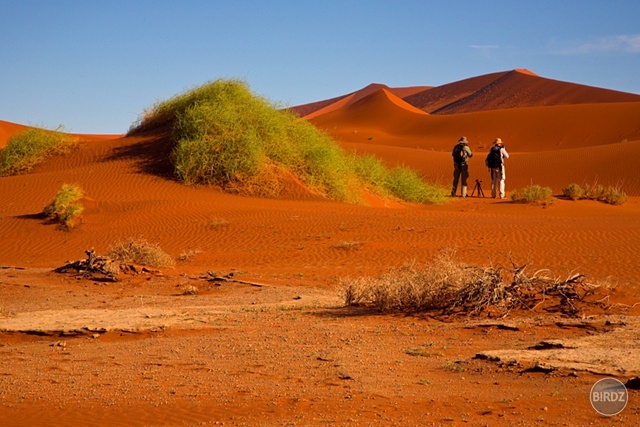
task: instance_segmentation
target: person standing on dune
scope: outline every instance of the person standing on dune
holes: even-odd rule
[[[494,142],[494,144],[486,158],[486,166],[489,168],[491,176],[491,197],[496,198],[498,191],[501,199],[506,199],[505,190],[505,182],[506,176],[505,172],[504,159],[509,158],[509,155],[505,148],[501,138],[497,138]]]
[[[452,151],[452,155],[454,163],[453,181],[451,194],[452,198],[456,195],[458,183],[461,177],[461,193],[462,197],[467,197],[467,180],[469,175],[468,170],[468,159],[473,156],[472,152],[469,148],[467,138],[464,136],[459,139],[458,144],[455,145]]]

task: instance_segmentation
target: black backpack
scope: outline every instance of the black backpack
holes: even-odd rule
[[[464,151],[464,145],[462,144],[457,144],[454,148],[452,152],[452,154],[454,162],[459,163],[464,163],[466,160],[466,154]]]
[[[487,154],[486,163],[487,167],[492,168],[500,168],[502,164],[501,152],[501,148],[497,146],[493,146],[495,147],[492,147],[488,155]]]

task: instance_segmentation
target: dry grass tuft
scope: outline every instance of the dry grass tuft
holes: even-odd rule
[[[348,251],[358,250],[362,248],[363,244],[362,242],[352,241],[342,241],[332,246],[332,248],[341,250]]]
[[[179,255],[178,260],[181,261],[188,261],[188,262],[192,261],[195,257],[203,252],[202,250],[198,249],[190,249],[188,250],[183,252]]]
[[[508,315],[510,311],[520,309],[532,309],[545,302],[554,305],[555,309],[567,314],[577,315],[586,297],[592,294],[599,286],[586,283],[583,275],[574,275],[564,280],[544,275],[545,271],[539,271],[530,276],[525,274],[526,264],[519,266],[512,261],[512,268],[483,268],[465,265],[456,261],[452,251],[443,251],[430,266],[418,267],[413,265],[400,268],[376,278],[364,277],[343,281],[343,295],[346,306],[372,306],[383,312],[403,311],[414,312],[438,312],[445,314],[487,315],[493,317]]]
[[[131,239],[125,242],[120,242],[110,247],[108,251],[108,256],[115,260],[126,263],[134,263],[154,267],[164,267],[173,266],[175,263],[174,259],[160,248],[157,244],[150,243],[143,239]]]
[[[195,295],[198,293],[198,289],[196,286],[190,285],[186,285],[182,287],[182,295]]]
[[[229,221],[223,218],[219,218],[215,217],[210,219],[207,223],[207,228],[213,229],[215,230],[228,228],[230,225]]]

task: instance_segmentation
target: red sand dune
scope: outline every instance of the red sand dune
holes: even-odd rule
[[[4,148],[7,144],[8,140],[12,135],[28,129],[28,126],[13,123],[0,120],[0,149]]]
[[[430,86],[419,86],[399,88],[391,88],[382,84],[370,84],[364,88],[346,95],[322,101],[315,102],[298,106],[291,107],[290,110],[294,112],[300,116],[309,118],[315,116],[337,109],[355,102],[380,89],[385,89],[398,97],[403,98],[430,89]]]
[[[401,163],[415,168],[428,179],[449,187],[452,171],[451,148],[462,134],[468,137],[475,155],[470,162],[471,179],[482,179],[485,194],[490,192],[483,158],[495,136],[502,136],[512,157],[507,160],[507,192],[533,184],[549,185],[557,195],[569,182],[619,185],[631,198],[623,207],[595,202],[562,200],[545,208],[483,198],[452,199],[443,206],[419,206],[371,199],[371,207],[338,203],[316,196],[292,179],[284,200],[270,200],[225,194],[214,188],[185,186],[172,179],[169,140],[162,134],[139,137],[81,135],[78,149],[63,157],[54,157],[27,174],[0,178],[0,319],[35,311],[145,309],[152,319],[154,307],[179,306],[186,311],[220,303],[226,311],[215,324],[199,325],[199,312],[188,318],[206,330],[164,330],[159,334],[76,339],[67,349],[48,338],[0,334],[0,351],[7,362],[0,374],[0,404],[6,403],[0,423],[55,425],[100,423],[91,418],[99,413],[105,423],[136,425],[160,425],[170,417],[177,424],[195,424],[208,419],[239,420],[255,425],[274,425],[278,419],[298,419],[303,425],[320,425],[326,417],[349,424],[355,419],[375,425],[381,413],[390,420],[415,425],[424,419],[425,395],[431,401],[429,422],[447,423],[469,410],[469,393],[479,409],[468,418],[501,426],[517,423],[516,410],[535,420],[542,413],[551,424],[566,421],[567,407],[580,425],[598,421],[581,391],[594,378],[581,372],[580,379],[518,375],[470,360],[483,347],[543,338],[550,334],[579,335],[579,330],[540,329],[539,323],[521,331],[474,331],[419,318],[337,315],[299,311],[250,311],[266,297],[312,305],[309,292],[326,302],[337,298],[340,278],[377,274],[410,262],[427,262],[443,248],[455,247],[460,261],[473,265],[510,265],[510,257],[529,264],[527,272],[547,268],[562,278],[579,271],[592,280],[618,284],[611,301],[633,304],[640,288],[637,276],[637,243],[640,239],[640,179],[635,158],[640,146],[640,102],[631,95],[554,82],[521,70],[478,77],[423,91],[419,87],[396,90],[380,85],[301,108],[311,122],[335,136],[345,148],[375,154],[391,166]],[[175,258],[192,250],[195,256],[179,262],[156,279],[104,284],[55,276],[49,269],[84,256],[84,249],[95,248],[100,255],[118,241],[141,237],[157,244]],[[86,193],[81,225],[67,232],[45,222],[40,214],[64,182],[78,184]],[[209,271],[242,271],[241,278],[270,285],[266,287],[214,287],[199,279]],[[438,353],[426,358],[407,356],[404,350],[419,342],[437,341]],[[515,396],[507,405],[489,397],[483,389],[497,385]],[[0,146],[25,126],[0,121]],[[190,282],[204,289],[202,296],[180,300],[179,289]],[[408,102],[411,93],[439,114],[430,114]],[[347,350],[360,341],[369,345],[368,333],[381,348]],[[463,358],[465,373],[441,368]],[[341,242],[360,242],[360,250],[338,249]],[[446,406],[430,392],[447,389]],[[560,390],[569,402],[559,407],[553,390]],[[24,268],[34,277],[25,283],[15,267]],[[83,366],[71,385],[67,376],[76,374],[74,366]],[[638,414],[627,410],[627,421],[638,420]],[[426,376],[436,387],[423,386]],[[251,412],[251,404],[264,410]]]
[[[332,135],[346,147],[356,148],[363,152],[390,153],[382,157],[390,164],[403,163],[417,168],[430,178],[446,183],[451,167],[448,153],[461,135],[466,135],[476,156],[471,162],[472,175],[481,179],[485,175],[483,159],[495,138],[501,137],[512,157],[508,161],[510,188],[524,187],[533,183],[552,187],[558,193],[571,182],[621,185],[629,195],[640,195],[638,180],[627,171],[634,168],[632,153],[640,140],[640,101],[632,102],[627,101],[637,95],[601,90],[569,83],[563,88],[560,83],[517,71],[479,78],[462,81],[459,89],[454,82],[447,89],[458,94],[476,93],[478,87],[497,80],[511,80],[501,94],[503,99],[520,99],[524,106],[514,108],[492,109],[503,102],[494,96],[488,110],[454,114],[416,114],[416,107],[382,90],[368,94],[356,102],[345,105],[328,106],[311,114],[305,118]],[[553,88],[545,97],[529,96],[529,78]],[[548,163],[546,168],[530,160],[531,156],[538,159],[545,158]],[[389,150],[388,147],[400,147],[412,150],[399,151]],[[585,154],[588,147],[594,148],[592,158]],[[599,97],[607,102],[595,102]],[[535,170],[525,166],[535,164]],[[417,158],[424,162],[418,165]],[[451,97],[446,104],[451,105]]]
[[[640,102],[640,95],[627,93],[543,78],[527,70],[517,69],[512,71],[490,74],[472,78],[444,85],[417,93],[403,98],[409,103],[432,114],[451,114],[499,109],[591,103],[632,102]]]

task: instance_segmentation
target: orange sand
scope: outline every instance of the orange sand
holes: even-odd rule
[[[452,169],[450,150],[460,136],[467,135],[475,155],[470,162],[471,180],[482,179],[485,194],[489,194],[488,174],[482,163],[493,139],[500,135],[512,157],[507,160],[507,192],[533,184],[550,186],[557,195],[571,182],[619,185],[631,198],[624,206],[560,199],[550,207],[527,206],[485,198],[452,199],[443,206],[421,206],[371,199],[370,206],[349,205],[318,198],[295,183],[282,201],[227,195],[212,188],[184,186],[172,179],[166,135],[138,137],[80,135],[80,147],[68,156],[52,158],[29,174],[0,178],[0,323],[21,313],[84,309],[113,310],[152,307],[164,310],[201,310],[187,316],[193,325],[128,334],[120,331],[71,338],[31,335],[9,330],[0,336],[0,425],[209,425],[216,421],[230,425],[367,425],[496,425],[562,423],[609,425],[589,407],[588,390],[598,376],[582,372],[575,376],[525,373],[473,359],[477,351],[531,344],[546,338],[584,335],[588,331],[558,329],[546,314],[537,312],[540,327],[528,326],[516,332],[476,327],[465,329],[465,320],[444,324],[425,317],[383,316],[338,308],[340,278],[376,274],[409,262],[427,262],[444,247],[455,247],[461,261],[472,265],[509,265],[509,257],[530,263],[530,271],[547,268],[560,277],[576,272],[617,285],[611,300],[633,305],[639,292],[637,250],[640,239],[640,185],[635,158],[640,146],[640,96],[548,80],[525,70],[513,70],[440,86],[394,89],[375,84],[347,96],[303,106],[304,117],[336,137],[345,148],[375,154],[390,165],[404,164],[415,168],[428,179],[449,186]],[[111,244],[137,236],[157,243],[175,259],[191,250],[196,255],[162,271],[163,276],[108,284],[66,278],[49,271],[69,260],[82,259],[88,247],[104,254]],[[68,233],[44,222],[38,215],[64,182],[77,184],[87,192],[81,225]],[[215,288],[199,278],[208,271],[239,271],[243,279],[268,285]],[[408,357],[404,349],[435,341],[434,357]],[[623,412],[622,424],[640,423],[636,391],[630,391],[634,402]],[[24,126],[0,121],[0,147]],[[195,297],[180,296],[180,286],[193,282],[203,291]],[[342,242],[361,242],[360,250],[347,251],[336,248]],[[215,314],[217,320],[196,321],[205,311]],[[459,361],[465,370],[442,368]],[[288,304],[301,304],[302,309],[290,310]]]

